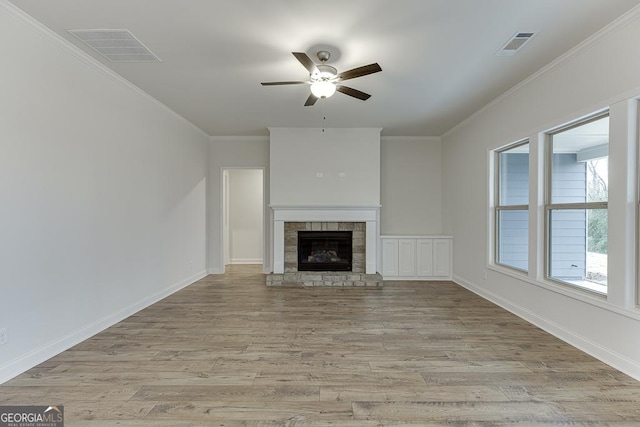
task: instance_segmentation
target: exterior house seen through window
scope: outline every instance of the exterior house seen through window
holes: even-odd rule
[[[600,293],[607,294],[607,240],[609,120],[609,116],[601,116],[550,134],[549,165],[547,179],[547,234],[547,278]]]
[[[496,205],[495,217],[496,221],[496,263],[527,272],[528,268],[528,237],[529,181],[529,144],[527,140],[510,146],[496,153],[497,172]]]

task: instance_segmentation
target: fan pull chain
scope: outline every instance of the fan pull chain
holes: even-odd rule
[[[325,107],[324,102],[320,102],[322,103],[323,122],[322,123],[322,131],[324,134],[325,130],[325,124],[326,120]]]

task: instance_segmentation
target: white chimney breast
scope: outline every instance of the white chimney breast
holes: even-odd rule
[[[366,232],[365,264],[367,274],[375,274],[377,269],[377,245],[379,236],[380,180],[380,128],[276,128],[270,128],[270,206],[273,212],[273,273],[283,274],[285,261],[284,222],[364,222]]]
[[[284,206],[289,205],[298,206],[380,205],[380,136],[381,128],[329,128],[325,129],[317,128],[270,128],[270,204]]]

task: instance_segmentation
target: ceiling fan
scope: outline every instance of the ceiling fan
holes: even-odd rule
[[[363,66],[339,73],[337,72],[336,68],[326,64],[330,57],[330,52],[323,50],[317,52],[318,59],[322,63],[316,64],[305,52],[291,52],[296,58],[309,72],[309,81],[303,81],[261,82],[263,86],[306,84],[311,85],[311,92],[304,105],[311,106],[315,104],[318,99],[331,97],[336,91],[344,94],[364,101],[368,99],[371,95],[353,88],[342,85],[341,82],[347,80],[371,74],[382,71],[381,67],[376,63]]]

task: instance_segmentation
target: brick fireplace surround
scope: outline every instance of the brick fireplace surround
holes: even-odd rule
[[[285,222],[284,229],[284,237],[285,241],[284,246],[285,255],[284,264],[284,272],[289,273],[298,272],[298,231],[352,231],[352,273],[365,273],[365,250],[366,238],[365,231],[366,223],[362,222]]]
[[[376,272],[377,246],[378,233],[377,226],[377,214],[379,206],[371,207],[272,207],[274,214],[274,273],[267,276],[267,286],[292,286],[359,287],[382,287],[382,276]],[[297,266],[297,231],[352,231],[353,255],[351,272],[299,272]]]

